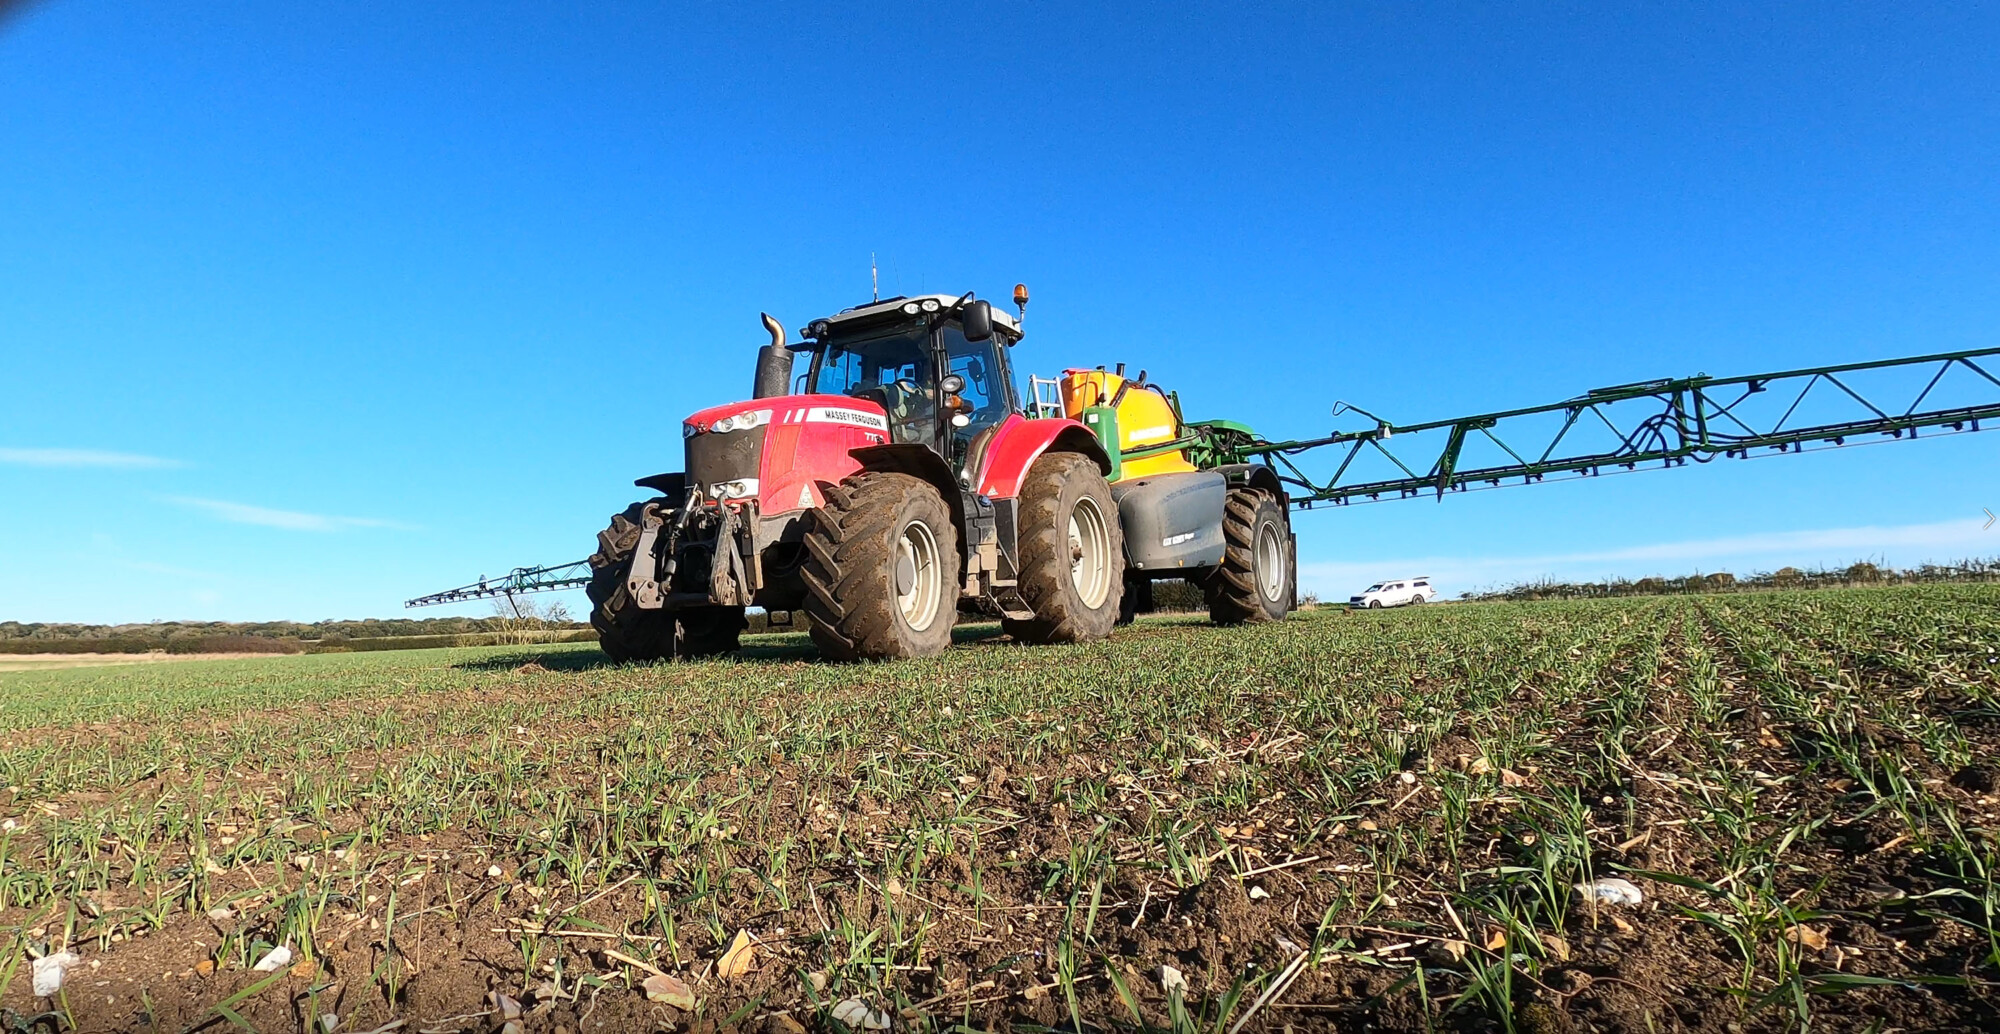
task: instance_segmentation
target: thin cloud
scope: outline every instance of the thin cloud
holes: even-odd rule
[[[1761,558],[1779,565],[1841,562],[1895,551],[1904,563],[1945,560],[2000,552],[2000,534],[1982,531],[1983,518],[1921,524],[1800,530],[1649,544],[1613,549],[1542,555],[1461,557],[1437,556],[1300,564],[1301,577],[1343,592],[1381,578],[1426,575],[1451,583],[1455,591],[1479,584],[1524,580],[1544,576],[1579,576],[1595,567],[1591,576],[1685,573],[1703,565],[1712,570],[1729,559]],[[1662,562],[1674,563],[1687,570],[1663,571],[1652,565]],[[1616,565],[1620,570],[1608,570],[1601,565]]]
[[[227,522],[292,530],[328,533],[360,528],[387,528],[413,531],[412,526],[388,520],[319,514],[270,508],[219,500],[190,497],[165,497],[168,502],[202,511]]]
[[[56,468],[149,469],[175,468],[185,465],[176,460],[138,454],[98,450],[58,448],[0,448],[0,464]]]

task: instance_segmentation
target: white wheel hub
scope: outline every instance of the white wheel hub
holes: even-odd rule
[[[1102,606],[1108,597],[1113,576],[1108,529],[1105,518],[1094,499],[1085,497],[1078,499],[1072,510],[1067,527],[1067,541],[1070,559],[1070,579],[1084,605],[1094,610]]]
[[[1264,599],[1276,602],[1283,598],[1286,575],[1285,550],[1283,538],[1275,522],[1265,522],[1257,526],[1255,533],[1255,547],[1253,561],[1255,565],[1254,578]]]
[[[913,520],[905,525],[897,540],[893,566],[893,587],[896,594],[898,608],[905,623],[912,631],[922,632],[936,622],[942,593],[942,568],[937,540],[923,520]]]

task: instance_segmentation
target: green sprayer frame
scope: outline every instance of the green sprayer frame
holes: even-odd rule
[[[1726,378],[1699,375],[1601,388],[1559,403],[1409,425],[1395,425],[1353,405],[1336,405],[1335,416],[1351,411],[1376,422],[1374,427],[1304,440],[1266,441],[1237,424],[1217,421],[1188,424],[1188,436],[1169,446],[1189,448],[1198,466],[1261,461],[1277,470],[1297,507],[1409,497],[1541,481],[1552,475],[1594,476],[1612,469],[1633,470],[1646,463],[1669,467],[1726,457],[1747,458],[1759,450],[1792,453],[1851,444],[1863,438],[1914,439],[1924,429],[1967,433],[2000,416],[2000,380],[1975,361],[2000,356],[2000,347]],[[1983,401],[1944,408],[1920,409],[1952,371],[1986,395]],[[1869,373],[1910,367],[1930,375],[1913,395],[1858,383]],[[1346,445],[1340,465],[1324,481],[1312,479],[1291,459],[1305,452]],[[1404,476],[1370,480],[1343,480],[1365,450],[1385,456]],[[1496,445],[1513,462],[1464,468],[1459,464],[1465,447],[1476,435]],[[1444,430],[1441,445],[1433,435],[1423,469],[1390,449],[1391,440]],[[1609,430],[1612,445],[1583,452],[1563,447],[1581,425]],[[1787,427],[1810,397],[1816,407],[1829,404],[1847,410],[1836,419]],[[1789,402],[1777,416],[1750,413],[1751,401],[1770,392]],[[1509,431],[1553,415],[1561,418],[1524,435]]]

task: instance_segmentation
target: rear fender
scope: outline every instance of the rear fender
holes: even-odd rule
[[[1284,487],[1273,468],[1260,463],[1222,465],[1212,469],[1223,474],[1231,488],[1243,488],[1260,489],[1268,492],[1283,506],[1289,501]]]
[[[1102,473],[1109,474],[1111,469],[1109,457],[1095,435],[1080,422],[1063,418],[1027,419],[1013,414],[999,426],[987,451],[984,469],[978,474],[979,494],[994,499],[1012,499],[1017,497],[1028,470],[1041,455],[1051,451],[1079,453],[1092,459]]]

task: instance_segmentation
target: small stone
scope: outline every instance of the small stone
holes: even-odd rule
[[[496,878],[503,875],[503,871],[501,867],[497,865],[490,865],[486,871],[486,875],[491,878]]]
[[[1187,982],[1182,971],[1170,965],[1163,964],[1160,968],[1160,984],[1163,991],[1170,996],[1177,994],[1184,996],[1187,990]]]
[[[341,1020],[337,1013],[322,1013],[318,1018],[317,1025],[322,1034],[330,1034],[338,1028]]]
[[[807,974],[807,980],[815,993],[824,992],[828,983],[828,978],[826,973],[822,971],[814,971]]]
[[[1252,885],[1248,891],[1248,897],[1252,900],[1262,900],[1270,898],[1270,893],[1261,886]]]
[[[1412,785],[1417,782],[1417,778],[1414,772],[1408,771],[1399,772],[1398,780],[1405,785]]]
[[[872,1008],[857,998],[851,998],[836,1004],[829,1015],[853,1030],[889,1030],[892,1024],[892,1018],[885,1012]]]
[[[213,974],[216,968],[216,962],[212,959],[202,959],[194,966],[194,971],[197,975],[205,977]]]
[[[207,910],[206,915],[211,919],[219,922],[228,920],[234,918],[236,913],[231,908],[224,906],[219,906]]]
[[[287,945],[281,945],[274,948],[252,968],[255,972],[274,973],[288,966],[292,962],[293,952]]]

